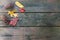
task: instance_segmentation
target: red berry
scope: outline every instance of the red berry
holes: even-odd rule
[[[24,7],[23,9],[22,7],[20,10],[21,13],[24,13],[25,11]]]

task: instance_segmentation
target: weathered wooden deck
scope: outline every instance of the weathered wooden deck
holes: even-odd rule
[[[60,12],[60,1],[59,0],[17,0],[18,1],[22,2],[23,5],[25,6],[25,10],[26,10],[26,12],[31,12],[31,13],[18,13],[19,11],[18,10],[20,9],[14,4],[14,8],[16,10],[17,14],[18,14],[19,20],[17,24],[16,27],[10,27],[9,25],[6,25],[2,20],[0,20],[0,40],[60,40],[60,27],[57,26],[60,26],[60,13],[59,12]],[[0,5],[6,5],[9,4],[11,2],[14,3],[16,0],[0,0],[1,3],[3,4],[0,4]],[[9,19],[11,19],[7,13],[8,10],[5,10],[4,8],[0,8],[0,15],[2,15],[4,14],[9,17]],[[21,27],[21,26],[25,26],[25,27]],[[46,13],[46,12],[49,12],[49,13]],[[38,28],[37,26],[39,26]],[[43,27],[41,27],[42,25]],[[32,12],[34,12],[32,13]],[[36,26],[34,27],[34,26]],[[53,27],[53,26],[55,26]],[[29,26],[29,27],[28,26]],[[51,27],[52,26],[52,27]],[[55,27],[56,26],[56,27]]]

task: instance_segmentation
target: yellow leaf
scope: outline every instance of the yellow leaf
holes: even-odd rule
[[[16,11],[14,10],[10,10],[12,11],[8,11],[8,14],[12,17],[17,17],[18,15],[14,13]]]
[[[17,0],[15,3],[18,7],[23,8],[25,7],[19,2]]]

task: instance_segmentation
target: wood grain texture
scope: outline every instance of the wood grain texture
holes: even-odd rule
[[[16,27],[10,27],[9,25],[8,27],[2,27],[2,26],[7,26],[2,20],[0,20],[0,26],[1,26],[0,28],[0,40],[60,40],[59,36],[60,37],[60,27],[51,27],[51,26],[60,26],[60,13],[17,13],[19,18],[19,20],[16,26]],[[25,7],[26,12],[60,12],[60,1],[59,0],[17,0],[17,1],[20,1]],[[10,21],[12,18],[7,14],[7,11],[10,11],[5,9],[5,8],[2,8],[0,9],[0,15],[6,15]],[[0,4],[0,5],[3,5],[6,6],[7,4],[9,4],[9,3],[14,3],[16,0],[0,0],[0,3],[2,3],[2,4]],[[19,12],[19,8],[14,4],[14,8],[16,10],[16,12]],[[30,26],[30,27],[20,27],[20,26]],[[41,26],[46,26],[46,27],[41,27]],[[5,12],[5,13],[2,13],[2,12]],[[33,26],[36,26],[36,27],[33,27]],[[37,26],[40,26],[40,27],[37,27]],[[18,27],[17,26],[18,26]],[[31,26],[32,26],[32,27]],[[48,27],[49,26],[49,27]]]

